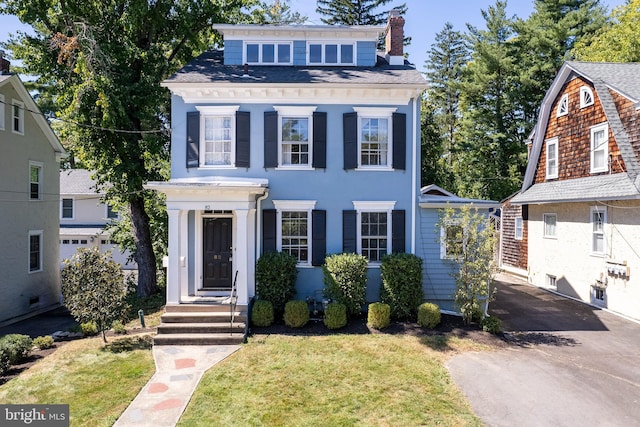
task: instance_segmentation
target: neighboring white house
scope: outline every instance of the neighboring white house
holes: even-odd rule
[[[111,241],[105,227],[110,221],[119,220],[119,214],[103,201],[104,193],[99,190],[96,182],[91,176],[91,172],[84,169],[72,169],[60,171],[60,202],[59,206],[60,230],[60,265],[62,266],[64,260],[72,257],[80,247],[97,247],[103,252],[109,251],[114,261],[120,263],[124,269],[136,269],[136,264],[132,261],[128,261],[129,253],[121,251],[118,246]]]
[[[59,162],[67,154],[18,76],[9,74],[9,62],[0,58],[2,65],[0,73],[0,144],[2,151],[0,160],[0,254],[0,323],[10,323],[54,307],[60,303],[60,284],[58,264],[58,246]]]

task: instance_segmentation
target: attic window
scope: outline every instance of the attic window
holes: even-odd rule
[[[245,57],[244,63],[258,65],[289,65],[293,62],[291,56],[292,48],[291,43],[260,42],[247,42],[245,45]]]
[[[594,104],[594,99],[592,89],[586,86],[582,86],[580,89],[580,108],[583,108]]]
[[[557,113],[557,117],[560,117],[568,114],[568,94],[564,94],[566,95],[563,95],[558,104]]]

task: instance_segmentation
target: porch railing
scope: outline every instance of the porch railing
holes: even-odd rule
[[[233,329],[234,325],[235,315],[237,304],[237,281],[238,271],[236,271],[233,283],[229,300],[230,308],[230,332],[233,336]]]

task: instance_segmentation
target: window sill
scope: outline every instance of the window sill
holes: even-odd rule
[[[310,263],[308,264],[298,264],[297,263],[296,268],[309,269],[314,268],[316,267],[311,264]]]
[[[367,267],[369,269],[380,269],[381,267],[381,262],[368,262]]]
[[[299,171],[303,170],[306,171],[310,170],[314,170],[316,169],[311,166],[306,166],[303,165],[299,166],[279,166],[275,168],[275,170],[280,171],[286,170],[293,171]]]
[[[198,170],[219,170],[224,169],[228,170],[233,169],[237,169],[237,167],[233,165],[202,165],[198,167]]]
[[[28,274],[32,274],[39,273],[43,271],[43,269],[40,269],[36,270],[32,270],[28,271]]]
[[[543,238],[546,239],[553,240],[557,240],[558,238],[557,236],[551,235],[543,235]]]
[[[606,254],[604,253],[600,253],[592,252],[591,251],[590,256],[600,258],[605,258],[606,256]]]
[[[388,166],[380,167],[364,167],[360,166],[355,169],[355,171],[362,172],[392,172],[396,170],[391,167],[386,167]]]
[[[590,173],[593,175],[602,173],[606,173],[608,172],[608,168],[606,168],[604,169],[594,170],[590,170]]]

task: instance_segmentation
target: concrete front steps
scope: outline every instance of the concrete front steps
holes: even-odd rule
[[[211,303],[194,303],[192,304],[167,304],[159,326],[157,334],[154,338],[154,345],[234,345],[243,343],[245,336],[245,328],[248,310],[246,305],[237,305],[235,308],[233,325],[231,325],[231,314],[229,304]]]

